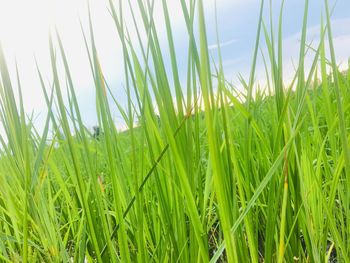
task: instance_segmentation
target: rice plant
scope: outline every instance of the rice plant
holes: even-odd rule
[[[249,78],[240,78],[242,91],[226,79],[218,32],[218,63],[214,63],[209,52],[203,0],[180,0],[187,31],[187,60],[185,84],[181,80],[168,1],[141,0],[133,1],[109,0],[108,9],[122,48],[127,106],[116,100],[101,68],[94,30],[94,22],[89,12],[89,22],[81,25],[95,89],[98,125],[94,132],[88,129],[83,121],[76,93],[76,85],[59,31],[52,31],[49,40],[52,80],[45,84],[39,64],[37,70],[47,108],[47,115],[43,130],[39,132],[24,110],[21,83],[21,72],[10,76],[4,53],[0,46],[0,117],[4,132],[0,137],[0,259],[4,262],[310,262],[350,262],[350,151],[349,147],[350,99],[350,70],[343,72],[338,68],[333,44],[330,7],[327,0],[320,28],[320,38],[315,48],[311,48],[306,40],[308,24],[309,2],[306,0],[300,39],[300,53],[293,80],[286,83],[283,72],[282,45],[284,3],[282,0],[277,26],[272,23],[272,13],[265,13],[269,4],[261,0]],[[258,57],[264,60],[267,87],[260,87],[256,81],[256,68]],[[112,112],[116,108],[123,117],[128,129],[122,132],[117,129]],[[164,22],[167,49],[162,49],[156,24]],[[313,60],[310,68],[305,68],[305,56],[312,54]],[[154,11],[155,3],[162,6],[162,19]],[[125,24],[125,12],[131,14],[133,23]],[[266,53],[260,51],[260,46],[267,46]],[[166,66],[165,58],[170,58],[170,66]],[[141,24],[136,21],[137,14],[141,16]],[[63,64],[63,71],[58,70],[58,64]],[[137,37],[129,36],[132,30]]]

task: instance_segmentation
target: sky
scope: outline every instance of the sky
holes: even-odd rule
[[[44,76],[46,83],[50,84],[51,74],[48,40],[49,31],[56,27],[61,36],[66,51],[84,122],[89,128],[97,123],[95,105],[95,93],[80,26],[80,20],[85,28],[87,24],[87,0],[0,0],[0,43],[4,51],[12,76],[15,70],[15,61],[17,62],[23,89],[25,110],[29,114],[33,113],[36,118],[36,123],[39,127],[45,118],[46,107],[41,90],[35,64],[36,60]],[[234,83],[238,83],[238,74],[248,77],[255,41],[260,0],[217,0],[217,7],[219,35],[225,73],[227,78]],[[122,63],[122,52],[113,20],[108,11],[108,0],[90,0],[91,11],[94,26],[98,52],[100,57],[102,69],[111,88],[118,101],[123,105],[126,101]],[[304,7],[304,0],[286,0],[284,5],[283,34],[283,60],[286,78],[291,77],[293,73],[293,62],[297,63],[301,27]],[[337,62],[345,66],[350,56],[350,1],[346,0],[330,1],[330,6],[336,4],[332,18],[332,25]],[[187,47],[188,43],[187,32],[182,14],[179,0],[168,0],[176,51],[180,73],[180,78],[185,79]],[[316,43],[319,36],[321,16],[324,11],[323,1],[310,1],[308,23],[308,42]],[[217,62],[217,41],[216,41],[214,0],[203,0],[206,16],[209,49],[213,57]],[[162,17],[160,0],[155,0],[155,11],[156,25],[159,31],[161,44],[164,48],[165,61],[169,62],[167,48],[166,34]],[[273,0],[272,5],[276,26],[281,1]],[[257,80],[264,78],[264,69],[260,59],[257,69]],[[269,12],[269,1],[265,1],[264,13],[266,19]],[[121,117],[115,112],[116,123],[122,125]],[[131,23],[130,17],[126,17],[126,24]],[[266,49],[262,43],[262,50]]]

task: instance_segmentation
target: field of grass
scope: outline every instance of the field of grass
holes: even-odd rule
[[[350,102],[350,71],[340,72],[335,61],[329,4],[325,1],[324,19],[321,24],[321,38],[315,50],[306,44],[308,5],[306,0],[300,39],[300,55],[293,81],[285,84],[282,61],[282,7],[278,26],[263,20],[263,7],[269,4],[262,1],[259,22],[256,26],[256,40],[249,79],[240,81],[246,91],[240,92],[226,80],[218,48],[219,63],[214,65],[209,54],[202,0],[181,0],[188,33],[187,81],[185,87],[181,84],[167,1],[161,0],[169,50],[161,50],[156,27],[156,16],[152,13],[154,1],[135,1],[132,5],[126,1],[115,2],[110,0],[110,12],[123,48],[127,107],[123,109],[118,101],[110,102],[111,92],[101,69],[93,31],[93,20],[83,30],[96,92],[96,108],[101,133],[96,137],[84,125],[75,92],[74,76],[70,74],[69,61],[58,33],[53,32],[49,42],[53,77],[51,85],[46,85],[38,68],[48,112],[43,131],[39,132],[24,111],[20,76],[10,79],[4,55],[0,48],[0,118],[6,134],[1,136],[0,169],[0,262],[141,262],[350,262],[350,152],[349,148]],[[256,62],[263,42],[269,51],[264,56],[267,86],[259,89],[255,80]],[[123,9],[139,9],[144,25],[125,25]],[[117,132],[111,109],[117,107],[128,126],[128,131]],[[309,70],[304,67],[306,53],[313,54],[313,64]],[[140,41],[130,41],[129,29],[134,26]],[[166,69],[164,55],[170,56],[171,69]],[[69,103],[64,103],[63,89],[68,91]],[[58,70],[58,60],[64,65],[64,73]],[[146,35],[147,42],[140,36]]]

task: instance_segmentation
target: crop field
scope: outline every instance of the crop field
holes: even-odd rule
[[[186,83],[181,82],[171,22],[172,17],[166,0],[161,0],[168,50],[161,49],[156,23],[158,14],[153,13],[154,1],[109,1],[108,8],[123,50],[122,62],[125,78],[126,108],[114,97],[100,64],[93,19],[82,26],[86,52],[89,58],[96,96],[95,106],[99,124],[93,132],[84,124],[76,93],[76,85],[59,31],[52,31],[49,41],[52,78],[47,84],[38,65],[37,72],[47,108],[43,129],[37,129],[32,118],[25,111],[22,93],[21,71],[15,77],[9,73],[6,54],[0,49],[0,118],[4,131],[0,137],[0,262],[320,262],[350,262],[350,70],[339,70],[332,36],[331,5],[325,0],[319,41],[312,47],[306,42],[309,8],[306,0],[300,38],[299,56],[292,81],[285,81],[282,58],[283,8],[279,12],[279,24],[266,22],[268,1],[261,1],[255,41],[252,45],[250,74],[247,79],[240,78],[240,89],[226,79],[219,45],[218,51],[219,63],[213,63],[208,47],[206,21],[202,0],[181,0],[183,17],[186,23],[188,42],[186,73]],[[125,24],[123,16],[126,9],[134,15],[134,9],[141,14],[142,24]],[[266,75],[262,87],[256,80],[257,59],[263,59]],[[124,131],[118,130],[112,112],[117,108],[127,127]],[[137,33],[136,41],[129,38],[130,27]],[[306,67],[305,58],[312,55],[311,67]],[[165,66],[165,53],[170,59],[170,67]],[[267,46],[266,53],[261,52],[260,45]]]

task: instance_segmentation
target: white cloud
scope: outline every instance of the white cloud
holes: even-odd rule
[[[232,39],[224,42],[222,42],[218,44],[213,44],[208,46],[208,48],[209,50],[213,50],[218,49],[219,45],[220,47],[221,48],[226,47],[231,45],[237,42],[237,39]]]
[[[335,19],[331,21],[333,34],[333,41],[337,63],[343,68],[347,66],[348,60],[350,57],[350,28],[345,25],[350,25],[350,18],[344,18],[340,19]],[[284,62],[284,69],[287,80],[291,80],[295,72],[293,63],[298,63],[300,44],[300,39],[301,33],[299,33],[291,36],[283,40],[283,46],[284,54],[283,52]],[[311,45],[315,50],[317,48],[319,43],[320,37],[320,25],[308,28],[307,33],[307,43]],[[315,53],[313,50],[309,50],[305,58],[305,65],[306,72],[308,72],[312,64]],[[330,56],[328,42],[328,37],[325,41],[326,57],[330,60]]]
[[[337,62],[341,69],[344,69],[348,67],[348,61],[350,57],[350,28],[346,25],[350,25],[350,18],[343,18],[341,19],[336,19],[332,20],[333,41],[335,52]],[[299,32],[283,39],[283,66],[284,84],[287,85],[291,83],[295,73],[295,69],[298,65],[300,45],[301,32]],[[240,73],[247,80],[250,73],[251,59],[252,55],[248,57],[242,57],[239,59],[227,59],[223,61],[223,64],[225,69],[226,77],[235,85],[240,89],[242,89],[241,85],[237,77]],[[307,43],[311,45],[314,49],[318,47],[320,36],[320,25],[316,26],[310,27],[307,30]],[[265,87],[267,83],[266,78],[266,74],[263,62],[259,57],[257,65],[255,78],[257,83],[259,83],[261,87]],[[309,50],[305,58],[305,72],[308,73],[311,67],[315,53],[313,50]],[[326,39],[326,56],[330,61],[330,55],[329,51],[328,40]],[[263,51],[269,66],[268,53],[266,47]],[[264,39],[262,37],[261,41],[261,45],[264,46],[263,43]]]

